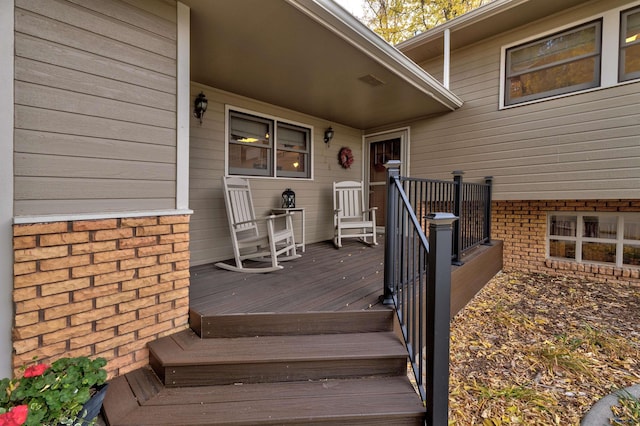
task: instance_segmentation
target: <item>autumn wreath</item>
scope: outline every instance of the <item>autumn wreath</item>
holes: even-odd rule
[[[338,156],[338,161],[341,166],[346,169],[351,168],[349,167],[353,164],[354,158],[351,149],[347,147],[344,147],[340,149]]]

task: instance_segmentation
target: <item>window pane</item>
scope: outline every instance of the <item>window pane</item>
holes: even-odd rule
[[[579,61],[571,62],[525,74],[514,77],[509,80],[510,94],[510,98],[513,102],[520,100],[529,100],[533,95],[540,94],[546,94],[550,96],[596,86],[595,76],[596,58],[586,58]],[[534,96],[537,98],[542,96]]]
[[[640,72],[640,44],[635,44],[624,49],[622,53],[623,57],[622,64],[623,62],[623,72],[626,77],[622,77],[620,81],[628,80],[637,77],[627,75],[630,74]]]
[[[624,239],[629,240],[640,240],[640,218],[634,219],[627,217],[626,216],[625,220],[624,235]]]
[[[268,146],[270,145],[272,123],[267,120],[263,120],[246,115],[241,116],[237,115],[232,115],[230,119],[230,142],[243,143]]]
[[[511,54],[511,66],[509,70],[509,75],[524,73],[529,70],[536,69],[572,59],[581,56],[597,53],[596,32],[596,28],[593,24],[592,26],[543,40],[522,48],[517,48]]]
[[[596,238],[616,239],[617,231],[617,218],[613,216],[606,217],[592,216],[584,216],[583,220],[584,224],[583,233],[583,237]]]
[[[301,176],[306,177],[307,173],[306,154],[287,151],[278,151],[277,174],[279,176]]]
[[[272,174],[271,169],[270,150],[257,145],[229,144],[229,173],[236,174],[256,176],[269,176]]]
[[[584,242],[582,245],[582,260],[592,261],[603,262],[615,263],[616,259],[615,258],[616,245],[608,243],[600,243]]]
[[[590,24],[530,43],[507,50],[506,95],[505,104],[512,104],[599,86],[600,42],[600,22],[595,22]]]
[[[640,11],[633,11],[626,14],[626,26],[624,34],[624,43],[627,44],[632,43],[635,41],[639,41],[640,37]]]
[[[306,151],[308,144],[308,129],[297,129],[287,126],[279,125],[277,135],[278,143],[278,148],[291,149]]]
[[[619,80],[624,81],[640,77],[640,11],[631,11],[623,14],[622,19],[621,37],[620,44],[621,48],[620,55],[620,63]]]
[[[570,241],[550,240],[550,246],[549,255],[552,257],[558,257],[562,258],[575,259],[576,246],[576,242]]]
[[[569,236],[574,237],[576,236],[577,222],[577,216],[552,215],[550,219],[550,235],[561,236]]]
[[[311,133],[309,128],[301,127],[285,123],[278,123],[277,134],[277,143],[278,147],[277,156],[277,176],[284,177],[297,177],[306,178],[311,177],[309,164],[310,138]]]
[[[627,265],[640,266],[640,246],[624,245],[623,252],[623,264]]]

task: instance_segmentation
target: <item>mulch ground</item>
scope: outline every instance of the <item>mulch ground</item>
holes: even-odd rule
[[[598,283],[578,279],[537,274],[500,273],[453,319],[451,332],[450,395],[450,425],[579,425],[581,419],[593,404],[611,392],[640,382],[640,288],[627,285]]]

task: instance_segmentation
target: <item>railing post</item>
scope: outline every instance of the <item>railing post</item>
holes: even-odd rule
[[[485,205],[485,237],[487,238],[486,245],[491,245],[491,225],[492,217],[491,213],[492,209],[492,190],[493,176],[485,176],[485,182],[487,186],[487,199]]]
[[[387,170],[387,192],[386,209],[385,232],[385,246],[384,269],[384,284],[383,305],[393,305],[395,292],[394,265],[393,265],[395,256],[394,251],[394,243],[395,237],[398,227],[397,207],[399,203],[399,196],[393,179],[399,177],[401,161],[396,160],[391,160],[384,164]]]
[[[427,306],[426,311],[426,389],[427,397],[426,404],[427,426],[439,426],[448,424],[449,372],[450,307],[451,275],[452,225],[459,219],[450,213],[435,213],[427,216],[429,223],[428,283],[426,293]]]
[[[462,193],[463,171],[455,171],[451,173],[454,175],[454,204],[453,215],[459,218],[461,217],[462,203]],[[462,265],[461,259],[462,241],[462,236],[460,222],[458,219],[453,225],[453,237],[452,260],[453,265]]]

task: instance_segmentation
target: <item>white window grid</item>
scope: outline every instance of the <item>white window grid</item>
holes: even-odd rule
[[[640,213],[608,213],[588,211],[586,212],[554,211],[547,214],[546,257],[566,261],[574,261],[578,263],[583,263],[609,265],[613,265],[613,263],[588,260],[582,260],[582,243],[587,242],[609,244],[616,244],[616,256],[615,267],[639,267],[633,265],[623,264],[623,250],[625,245],[637,247],[640,247],[640,240],[624,239],[625,219],[637,221],[640,220]],[[617,221],[616,238],[606,238],[584,237],[584,217],[615,217]],[[576,217],[576,236],[560,236],[551,234],[551,216],[569,216]],[[565,241],[575,242],[575,259],[555,257],[550,256],[550,240]]]

